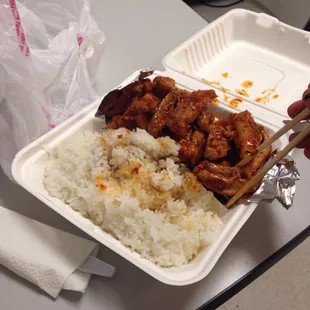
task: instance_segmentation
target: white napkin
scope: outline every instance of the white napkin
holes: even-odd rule
[[[18,275],[36,285],[53,297],[56,298],[62,289],[84,292],[89,282],[91,275],[77,270],[80,266],[90,254],[96,256],[98,251],[98,244],[93,242],[62,231],[33,220],[0,206],[0,263]]]

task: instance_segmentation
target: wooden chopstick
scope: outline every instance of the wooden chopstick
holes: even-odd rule
[[[301,121],[305,119],[310,116],[310,109],[306,108],[301,112],[288,123],[279,130],[267,140],[264,142],[257,148],[257,152],[259,152],[263,150],[277,140],[284,134],[291,129]],[[252,160],[253,156],[249,155],[240,161],[236,166],[237,167],[241,167],[245,165]]]
[[[274,165],[284,157],[310,134],[310,124],[308,124],[286,147],[282,150],[271,160],[265,164],[261,170],[243,187],[230,199],[226,205],[226,208],[231,208],[245,193],[259,182]]]

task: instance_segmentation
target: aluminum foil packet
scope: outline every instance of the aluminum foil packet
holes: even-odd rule
[[[300,175],[296,167],[295,162],[291,156],[287,155],[272,168],[268,172],[263,179],[262,183],[259,188],[247,201],[252,202],[258,203],[262,201],[271,201],[276,199],[288,210],[293,204],[296,188],[296,181],[300,180]]]

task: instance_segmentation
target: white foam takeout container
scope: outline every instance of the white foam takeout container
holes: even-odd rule
[[[220,106],[210,105],[209,110],[217,112],[225,116],[232,112],[248,109],[254,116],[256,121],[266,127],[271,134],[280,128],[288,105],[293,101],[297,100],[310,79],[310,58],[305,57],[310,54],[309,38],[306,33],[281,23],[272,17],[243,10],[234,10],[207,26],[164,58],[163,62],[167,70],[163,72],[155,71],[153,77],[159,75],[169,76],[175,79],[179,87],[191,90],[212,88],[200,79],[221,80],[221,85],[232,90],[229,95],[234,96],[234,89],[239,88],[242,80],[249,79],[254,82],[253,87],[247,91],[252,92],[250,97],[244,99],[237,109],[229,107],[222,92],[217,85],[212,85],[219,96]],[[48,160],[49,151],[74,134],[87,129],[101,131],[103,121],[93,117],[101,101],[100,99],[82,110],[66,121],[22,150],[17,154],[12,166],[13,176],[20,185],[62,216],[100,242],[161,282],[172,285],[187,285],[198,281],[207,276],[231,241],[254,211],[257,204],[242,204],[232,209],[222,217],[224,224],[216,241],[210,246],[202,250],[199,255],[187,265],[180,268],[162,268],[139,256],[103,230],[59,200],[49,196],[42,183],[44,168]],[[265,105],[257,103],[250,98],[259,95],[262,89],[276,88],[279,98]],[[136,71],[118,86],[125,86],[138,77],[140,71]],[[287,142],[287,136],[283,136],[273,147],[282,148]],[[221,72],[228,72],[231,78],[221,78]]]

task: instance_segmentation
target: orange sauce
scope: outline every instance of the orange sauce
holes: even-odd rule
[[[242,89],[241,90],[239,89],[235,89],[235,92],[246,97],[249,97],[249,95],[246,90]]]
[[[206,79],[202,78],[201,80],[205,83],[209,85],[220,85],[220,82],[215,80],[213,81],[209,81]]]
[[[233,108],[236,108],[240,105],[239,104],[243,102],[242,99],[238,98],[236,98],[232,99],[229,103],[229,106]]]
[[[224,94],[223,98],[225,102],[229,102],[228,101],[230,98],[230,96],[229,96],[225,94]]]
[[[228,88],[222,87],[220,88],[223,93],[225,93],[230,90],[226,89]]]
[[[229,78],[230,77],[228,73],[226,72],[225,72],[221,74],[224,78]]]
[[[272,93],[274,93],[276,89],[274,88],[270,89],[266,89],[260,93],[266,96],[260,97],[255,98],[255,100],[256,102],[266,104],[270,102],[271,97]],[[276,99],[278,98],[278,95],[276,94],[271,98]]]
[[[255,102],[266,104],[269,103],[270,99],[269,100],[269,95],[264,97],[259,97],[255,98]]]
[[[254,84],[253,81],[249,80],[244,81],[241,85],[244,87],[242,88],[251,88],[253,85]]]
[[[275,88],[271,88],[273,89],[267,89],[261,92],[261,94],[271,93],[275,92]]]

